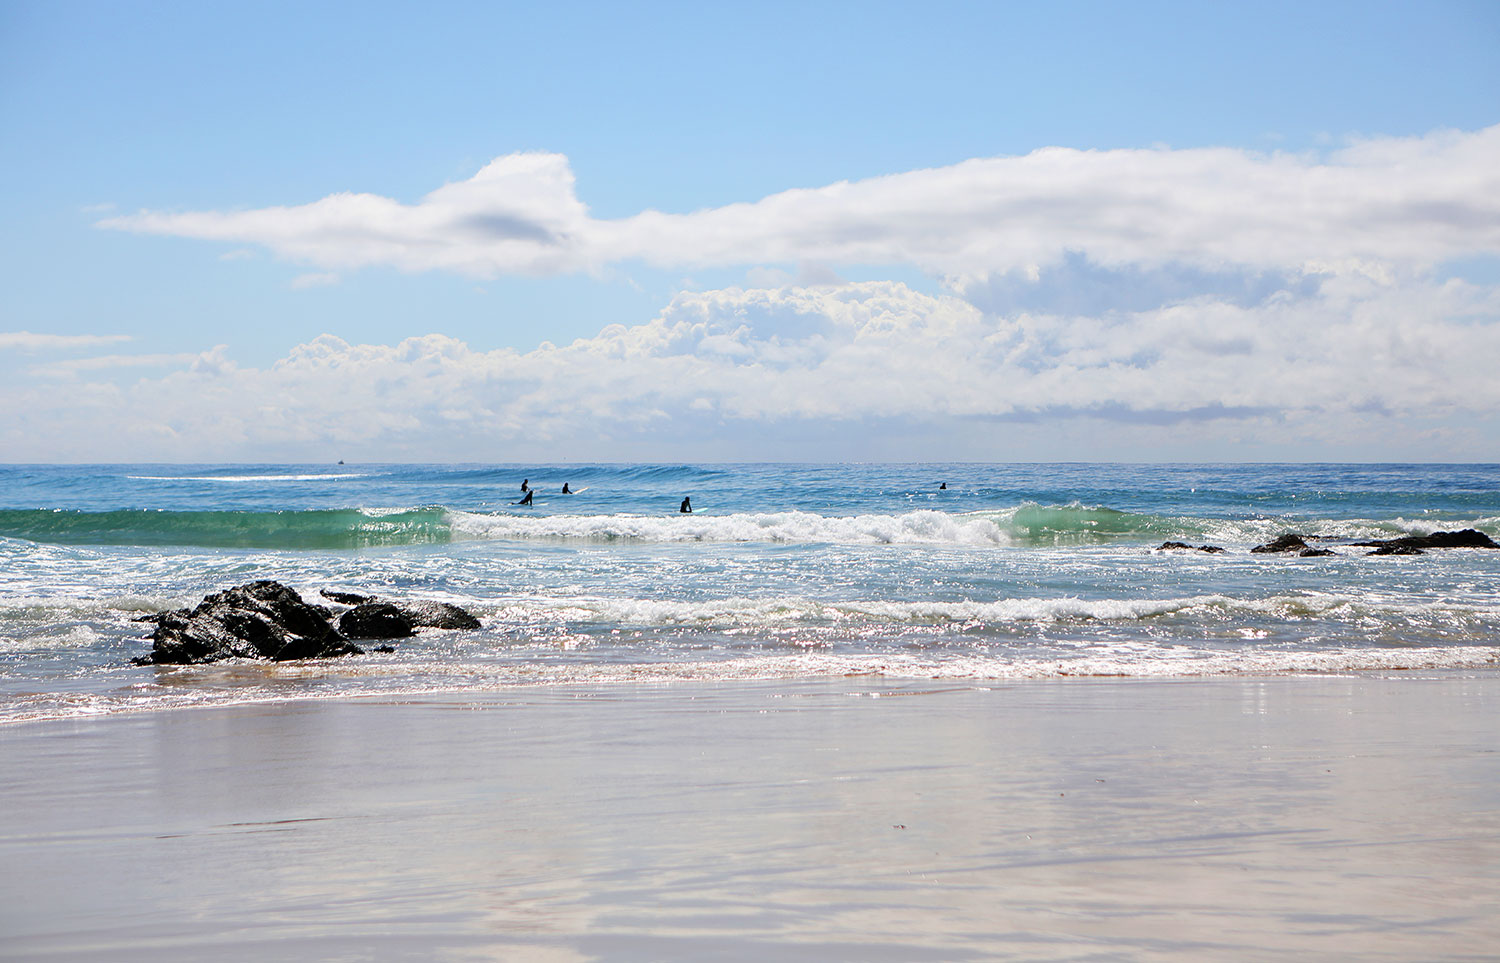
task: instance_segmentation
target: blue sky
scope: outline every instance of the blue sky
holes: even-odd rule
[[[702,5],[88,4],[11,2],[0,7],[0,157],[4,167],[0,355],[6,460],[630,459],[1495,459],[1495,395],[1472,361],[1497,345],[1495,136],[1500,110],[1500,6],[1493,4],[811,4]],[[375,199],[348,216],[322,201],[346,193]],[[495,226],[559,243],[496,243]],[[494,187],[470,181],[483,170],[506,174]],[[452,202],[422,204],[447,184]]]

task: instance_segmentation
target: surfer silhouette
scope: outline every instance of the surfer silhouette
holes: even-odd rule
[[[685,497],[682,501],[679,509],[680,513],[692,513],[693,510],[690,503],[690,497]]]
[[[527,488],[525,495],[519,502],[515,503],[520,506],[532,506],[534,492]]]
[[[572,494],[572,491],[570,490],[569,483],[565,482],[560,493],[565,494]]]
[[[944,482],[940,484],[939,489],[942,490],[946,490],[947,488],[946,482]]]
[[[523,493],[526,493],[530,491],[529,484],[529,479],[524,479],[520,486]]]

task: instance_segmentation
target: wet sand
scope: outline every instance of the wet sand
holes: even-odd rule
[[[0,727],[0,958],[29,960],[372,959],[677,960],[1494,959],[1500,936],[1500,674],[1455,676],[1243,678],[1171,681],[1073,680],[972,687],[857,680],[535,689],[411,699],[354,699],[156,713]]]

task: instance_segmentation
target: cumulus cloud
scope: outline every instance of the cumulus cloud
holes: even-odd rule
[[[287,258],[335,271],[378,265],[409,271],[444,270],[482,277],[591,271],[632,259],[672,268],[771,264],[910,265],[963,286],[1015,271],[1031,277],[1075,253],[1102,267],[1185,265],[1205,271],[1348,273],[1419,270],[1451,257],[1500,250],[1500,125],[1475,132],[1440,132],[1421,137],[1369,139],[1323,155],[1250,152],[1236,149],[1079,150],[1058,148],[781,193],[755,201],[687,213],[644,212],[622,219],[594,219],[580,200],[566,156],[526,152],[497,158],[468,180],[442,186],[412,205],[371,194],[340,193],[308,204],[241,211],[143,212],[99,221],[106,228],[264,246]]]
[[[1234,457],[1228,442],[1301,444],[1314,451],[1359,444],[1400,457],[1460,454],[1467,425],[1500,409],[1500,385],[1489,370],[1500,353],[1500,293],[1455,280],[1397,287],[1366,277],[1325,277],[1315,292],[1281,291],[1252,304],[1208,296],[1109,316],[1032,313],[996,317],[953,295],[929,295],[895,282],[682,293],[649,323],[612,326],[566,346],[480,351],[437,333],[390,345],[354,344],[326,335],[300,345],[268,368],[239,367],[218,347],[169,373],[130,385],[82,384],[65,395],[22,387],[0,391],[0,405],[27,413],[39,429],[31,438],[93,438],[88,456],[210,460],[228,457],[298,459],[363,449],[386,457],[505,458],[521,450],[536,458],[563,450],[590,456],[624,442],[637,457],[661,457],[651,439],[671,438],[686,449],[750,459],[785,457],[781,437],[836,439],[856,425],[846,457],[893,425],[910,427],[937,446],[922,457],[1006,458],[1016,434],[1038,425],[1059,445],[1074,431],[1127,443],[1170,435],[1182,444],[1203,443],[1203,457]],[[1410,431],[1419,423],[1459,434],[1433,449]],[[1403,451],[1391,452],[1391,419],[1404,419]],[[1053,447],[1054,456],[1094,452]]]
[[[0,350],[17,350],[30,351],[53,350],[94,347],[132,340],[130,335],[65,335],[16,331],[14,332],[0,332]]]

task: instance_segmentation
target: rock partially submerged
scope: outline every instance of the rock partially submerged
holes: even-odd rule
[[[321,593],[332,601],[361,600],[335,620],[333,611],[322,605],[306,603],[293,589],[273,581],[258,581],[209,595],[195,608],[160,613],[136,620],[155,623],[152,653],[133,660],[136,664],[199,664],[234,658],[247,658],[277,661],[364,654],[351,639],[390,639],[411,636],[417,627],[472,629],[482,626],[476,617],[456,605],[426,601],[399,603],[381,602],[351,593]],[[386,645],[376,651],[391,651]]]
[[[1405,536],[1392,539],[1376,539],[1353,542],[1354,545],[1376,547],[1377,551],[1368,554],[1414,554],[1400,549],[1417,549],[1419,554],[1425,549],[1462,547],[1485,548],[1500,548],[1498,544],[1486,534],[1475,529],[1470,528],[1451,532],[1439,531],[1423,536]]]
[[[1303,549],[1298,553],[1300,557],[1319,557],[1334,556],[1339,554],[1329,549],[1308,547]]]
[[[414,634],[414,625],[402,610],[394,604],[382,602],[364,602],[345,612],[338,618],[337,627],[347,637],[357,639],[389,639],[409,637]]]
[[[1210,545],[1194,546],[1190,544],[1178,541],[1166,541],[1159,546],[1157,551],[1172,550],[1190,550],[1208,553],[1220,553],[1225,551],[1222,547]]]
[[[321,589],[319,594],[323,597],[339,604],[357,606],[361,604],[374,601],[376,597],[352,593]]]
[[[466,630],[477,629],[481,627],[479,619],[461,607],[447,603],[423,600],[414,602],[396,603],[411,619],[414,626],[453,630],[457,629]]]
[[[349,637],[359,639],[387,639],[408,637],[414,634],[416,628],[461,629],[476,629],[481,627],[479,620],[466,610],[451,604],[431,601],[401,602],[372,601],[360,604],[339,616],[338,629]]]
[[[1400,544],[1385,544],[1366,554],[1372,556],[1399,555],[1419,555],[1426,554],[1425,550],[1412,545]]]
[[[161,613],[156,620],[151,654],[134,660],[139,664],[198,664],[233,658],[250,658],[277,661],[359,654],[363,651],[338,632],[331,623],[332,613],[325,607],[306,603],[296,592],[278,582],[262,580],[209,595],[194,609]]]
[[[1250,551],[1254,553],[1279,553],[1293,551],[1300,551],[1309,548],[1303,537],[1294,533],[1286,533],[1271,541],[1254,547]]]

